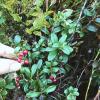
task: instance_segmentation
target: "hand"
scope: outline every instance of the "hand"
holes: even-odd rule
[[[4,58],[0,58],[0,75],[3,74],[7,73],[12,72],[18,71],[21,67],[21,64],[14,60],[11,59],[16,59],[16,55],[14,53],[14,49],[8,46],[4,45],[0,43],[0,56],[2,57],[6,57]],[[5,59],[5,58],[9,58],[10,59]]]

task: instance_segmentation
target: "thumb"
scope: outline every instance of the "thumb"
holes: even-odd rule
[[[18,71],[21,67],[21,64],[16,61],[8,59],[0,59],[0,68],[1,66],[0,71],[0,75],[3,74],[7,73],[12,72]]]

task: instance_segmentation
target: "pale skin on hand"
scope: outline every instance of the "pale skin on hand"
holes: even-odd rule
[[[16,55],[14,53],[14,49],[8,46],[4,45],[0,43],[0,57],[4,57],[5,58],[0,58],[0,75],[5,74],[10,72],[14,72],[19,70],[21,67],[21,63],[19,63],[16,61],[11,59],[16,59]]]

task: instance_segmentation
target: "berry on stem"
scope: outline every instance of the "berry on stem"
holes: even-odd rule
[[[19,55],[21,57],[25,56],[24,55],[23,52],[20,52]]]
[[[53,81],[55,79],[53,78],[55,77],[51,76],[48,78]]]
[[[17,60],[20,64],[22,61],[22,59],[18,58]]]
[[[28,65],[29,64],[29,60],[27,58],[24,62],[25,65]]]
[[[17,57],[22,60],[23,57],[21,56]]]
[[[57,79],[54,79],[53,82],[56,83],[57,81]]]
[[[18,77],[16,77],[16,81],[19,81],[21,79]]]
[[[28,50],[24,50],[23,53],[25,55],[29,54],[28,53]]]

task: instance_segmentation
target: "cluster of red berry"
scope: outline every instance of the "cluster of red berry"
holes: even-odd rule
[[[24,51],[19,53],[17,61],[20,63],[21,63],[24,56],[28,55],[28,50],[24,50]],[[29,60],[27,58],[25,61],[24,59],[24,64],[27,65],[29,64]]]
[[[20,88],[20,83],[19,85],[20,78],[18,77],[16,77],[15,80],[16,85],[19,90]]]
[[[50,76],[49,79],[54,83],[58,82],[56,81],[58,80],[53,77],[55,76]]]

